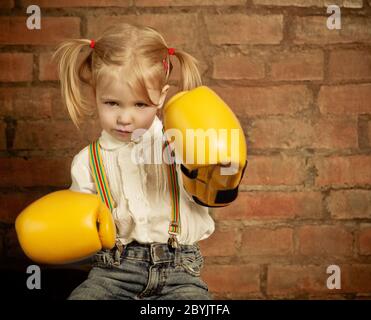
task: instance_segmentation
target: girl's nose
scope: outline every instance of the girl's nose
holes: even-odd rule
[[[119,114],[117,118],[117,124],[119,124],[123,126],[130,125],[132,121],[132,119],[128,111],[124,111]]]

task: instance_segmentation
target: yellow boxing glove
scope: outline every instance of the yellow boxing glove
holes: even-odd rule
[[[16,231],[20,245],[27,256],[34,261],[39,263],[54,264],[60,264],[69,263],[85,259],[103,248],[110,249],[115,245],[116,231],[114,222],[110,211],[100,199],[97,195],[81,193],[68,190],[63,190],[51,193],[37,200],[23,210],[16,220],[15,225]]]
[[[164,126],[168,140],[175,138],[173,142],[175,149],[176,157],[181,163],[182,176],[184,188],[198,204],[210,207],[220,207],[228,205],[235,200],[238,194],[238,188],[244,173],[247,163],[246,157],[247,149],[244,133],[239,121],[233,112],[228,106],[216,93],[206,86],[201,86],[192,90],[179,92],[168,101],[164,108]]]

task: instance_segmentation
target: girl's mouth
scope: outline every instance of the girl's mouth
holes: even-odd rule
[[[118,134],[126,136],[132,133],[131,131],[127,131],[119,130],[115,129],[115,130]]]

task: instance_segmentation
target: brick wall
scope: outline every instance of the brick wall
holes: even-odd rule
[[[200,244],[205,257],[204,277],[216,298],[266,299],[281,298],[371,299],[371,0],[365,0],[202,0],[108,0],[66,1],[48,0],[1,0],[0,5],[0,204],[0,252],[2,259],[23,258],[14,230],[14,219],[25,206],[46,193],[68,187],[70,183],[69,169],[73,155],[100,134],[96,119],[88,119],[80,133],[74,128],[62,104],[54,66],[50,62],[50,53],[59,40],[69,37],[92,38],[109,23],[124,20],[152,25],[162,32],[171,46],[184,48],[200,59],[204,83],[218,92],[234,110],[241,121],[247,138],[249,165],[236,202],[229,206],[212,212],[217,224],[216,233]],[[26,7],[31,4],[40,4],[42,12],[42,30],[30,31],[25,28]],[[342,15],[342,30],[326,29],[326,7],[328,3],[340,5]],[[340,290],[328,290],[326,267],[333,264],[340,266],[342,285]],[[177,68],[172,80],[175,93]]]

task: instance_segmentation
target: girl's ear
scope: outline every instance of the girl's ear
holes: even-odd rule
[[[168,91],[170,87],[169,85],[165,85],[162,90],[161,93],[159,101],[159,104],[157,105],[157,109],[161,109],[163,105],[167,95]]]

